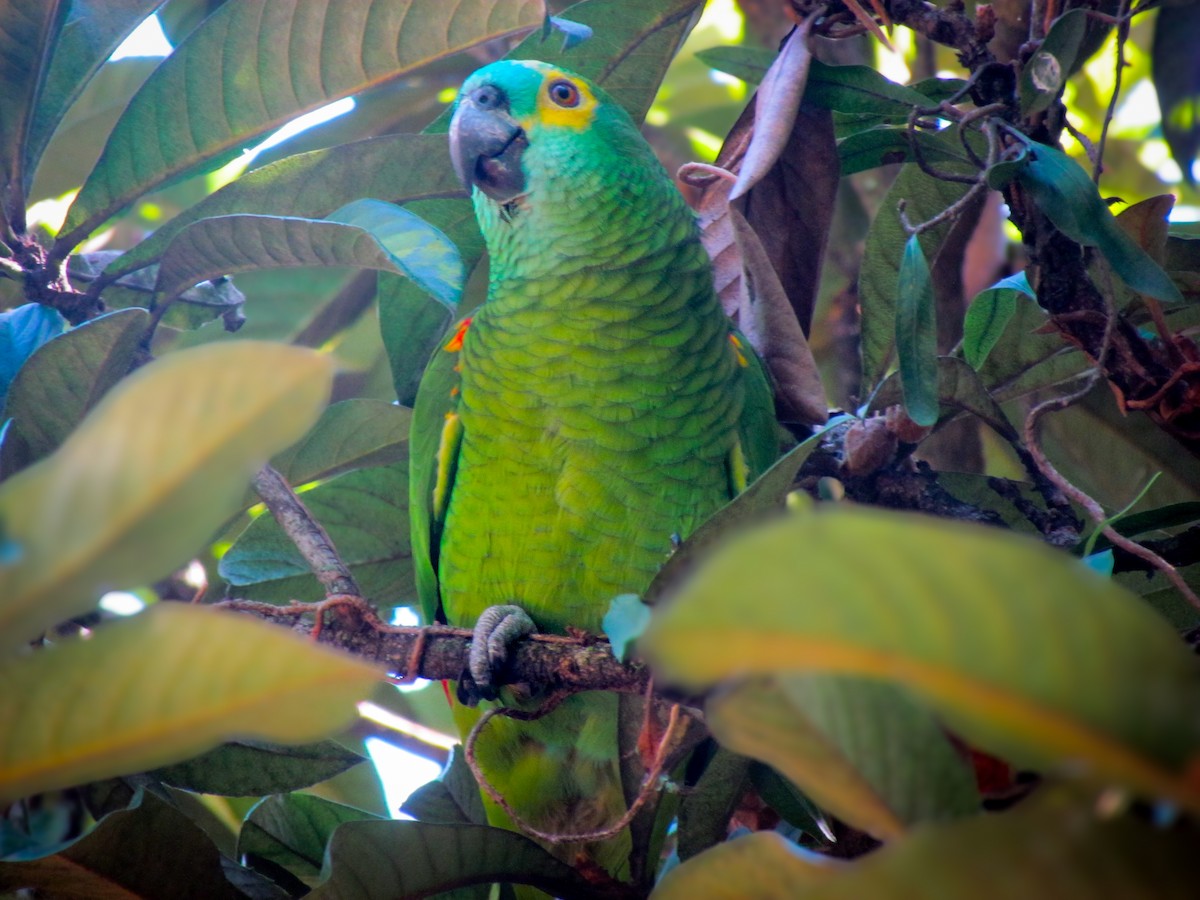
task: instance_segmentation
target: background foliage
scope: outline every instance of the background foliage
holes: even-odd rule
[[[1046,2],[833,4],[811,47],[790,32],[806,4],[653,0],[402,2],[398,0],[0,0],[0,804],[0,889],[54,896],[238,897],[486,895],[492,882],[523,882],[560,896],[903,896],[907,891],[988,897],[1188,896],[1199,809],[1200,669],[1188,646],[1200,624],[1200,449],[1196,155],[1200,142],[1200,8],[1189,2]],[[622,886],[557,861],[527,838],[487,827],[471,772],[440,736],[453,731],[439,685],[399,692],[379,680],[403,660],[341,652],[213,604],[225,597],[261,602],[260,619],[329,594],[285,529],[261,508],[250,479],[269,459],[324,527],[364,595],[385,612],[413,601],[407,510],[408,411],[425,361],[454,318],[484,299],[487,260],[443,138],[454,89],[473,68],[504,55],[555,61],[599,82],[638,119],[669,171],[696,160],[733,170],[738,184],[687,166],[679,185],[698,210],[725,306],[767,361],[779,389],[779,414],[803,442],[681,547],[651,588],[652,622],[614,606],[612,636],[637,640],[660,680],[704,697],[709,740],[686,771],[667,874]],[[366,758],[365,739],[378,736],[445,764],[443,777],[412,794],[397,821]],[[163,59],[111,55],[151,13],[175,48]],[[247,153],[287,122],[348,97],[353,109],[266,148]],[[146,609],[125,618],[99,602],[112,591],[133,591]],[[394,732],[354,713],[366,697],[401,724]],[[894,22],[887,51],[862,23],[883,11]]]

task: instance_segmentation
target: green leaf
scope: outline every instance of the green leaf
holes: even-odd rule
[[[354,896],[360,900],[388,900],[404,896],[425,896],[459,886],[504,882],[532,885],[563,899],[594,897],[594,889],[574,870],[522,835],[496,828],[474,825],[446,825],[399,821],[381,822],[348,822],[336,830],[327,850],[323,882],[307,896],[313,900]]]
[[[105,64],[92,77],[56,128],[48,146],[41,151],[31,145],[27,152],[30,167],[36,172],[28,195],[30,201],[59,197],[81,185],[96,163],[107,136],[132,96],[159,63],[160,59],[145,57],[128,57]]]
[[[1016,170],[1016,177],[1032,196],[1043,214],[1064,234],[1082,245],[1096,247],[1126,284],[1137,291],[1168,303],[1183,304],[1182,295],[1166,273],[1119,225],[1088,175],[1080,165],[1060,150],[1043,144],[1031,143],[1023,162]]]
[[[994,529],[860,507],[842,507],[791,517],[730,541],[658,614],[639,645],[662,681],[695,690],[726,678],[823,672],[888,680],[911,689],[971,744],[1019,763],[1053,767],[1094,780],[1124,784],[1147,796],[1165,797],[1189,809],[1200,809],[1200,790],[1183,776],[1200,749],[1200,727],[1191,712],[1200,707],[1200,665],[1165,623],[1130,594],[1041,543]],[[754,597],[754,603],[730,602],[736,597]]]
[[[1021,295],[1033,299],[1034,294],[1025,274],[1021,273],[1003,279],[975,296],[968,308],[964,318],[962,346],[964,358],[972,368],[979,370],[1003,334],[1005,329],[1016,313]]]
[[[221,853],[200,828],[175,807],[154,795],[139,790],[129,808],[106,814],[92,831],[59,852],[38,859],[0,864],[0,890],[17,894],[31,891],[41,896],[58,897],[124,898],[166,896],[220,900],[242,900],[245,896],[226,879]]]
[[[409,409],[382,400],[357,398],[330,405],[307,434],[298,442],[272,459],[271,463],[292,485],[299,486],[318,479],[331,479],[352,470],[392,464],[405,461],[411,413]]]
[[[913,141],[917,144],[922,158],[928,163],[956,162],[964,164],[968,161],[964,152],[958,151],[936,135],[922,130],[908,131],[906,127],[888,126],[876,126],[857,131],[844,137],[837,141],[838,155],[841,165],[841,173],[843,177],[880,166],[914,161],[916,154],[913,147]]]
[[[820,444],[827,432],[845,422],[845,417],[835,417],[778,460],[736,497],[701,524],[670,557],[655,576],[646,592],[646,602],[653,604],[721,540],[752,522],[782,508],[786,497],[793,488],[796,475],[804,463]]]
[[[1047,109],[1060,95],[1069,75],[1074,69],[1087,30],[1088,14],[1085,9],[1073,9],[1056,19],[1040,46],[1022,66],[1019,84],[1020,109],[1023,115],[1028,117]]]
[[[178,214],[129,251],[112,262],[105,274],[106,280],[157,260],[177,233],[185,227],[201,219],[243,213],[310,218],[321,218],[359,198],[372,197],[400,203],[412,200],[463,196],[463,190],[450,163],[447,141],[443,135],[394,134],[298,154],[251,171]]]
[[[603,633],[609,638],[613,654],[618,660],[624,662],[627,653],[648,624],[650,619],[650,608],[637,594],[620,594],[612,600],[602,622]]]
[[[143,309],[127,309],[100,316],[43,345],[16,375],[5,408],[5,415],[12,417],[28,449],[28,462],[35,462],[58,448],[82,419],[116,383],[128,373],[149,323],[149,315]]]
[[[329,215],[328,220],[358,227],[368,232],[394,257],[401,272],[423,287],[442,303],[451,306],[456,304],[464,286],[466,272],[456,246],[436,228],[408,210],[378,200],[364,199],[347,204]]]
[[[979,811],[979,800],[971,769],[949,742],[937,720],[900,687],[878,681],[816,674],[744,682],[716,696],[706,705],[706,718],[715,737],[726,747],[769,764],[792,781],[817,804],[849,824],[882,839],[896,838],[910,825],[927,820],[959,816]]]
[[[66,322],[54,308],[38,303],[28,303],[0,313],[0,405],[4,402],[10,387],[19,371],[30,357],[43,345],[62,332]],[[12,415],[5,407],[6,415]]]
[[[115,127],[97,165],[71,207],[55,248],[61,256],[100,224],[141,195],[200,164],[217,165],[267,133],[299,115],[340,98],[393,79],[470,46],[537,27],[542,22],[542,4],[533,0],[484,0],[424,5],[390,4],[378,8],[374,0],[318,0],[300,5],[272,0],[245,0],[223,5],[185,38],[138,92]]]
[[[31,121],[48,62],[58,41],[70,4],[64,0],[0,0],[0,84],[5,85],[0,94],[0,181],[6,188],[0,202],[0,222],[7,223],[16,231],[24,231],[24,192],[33,173],[25,172],[25,153]]]
[[[896,334],[895,340],[905,408],[908,415],[917,425],[932,426],[938,419],[937,389],[937,361],[935,301],[931,274],[918,238],[915,233],[907,240],[899,271],[895,320]]]
[[[162,256],[156,289],[168,300],[202,280],[251,269],[326,265],[344,265],[395,272],[410,277],[444,303],[454,303],[461,288],[462,271],[457,249],[442,233],[405,209],[378,201],[359,201],[323,220],[241,214],[202,219],[179,231]]]
[[[413,574],[408,536],[409,520],[407,505],[407,452],[402,461],[387,466],[358,470],[338,477],[304,493],[303,501],[316,520],[321,523],[359,584],[364,595],[383,605],[404,605],[412,600]],[[316,600],[323,596],[323,589],[299,551],[272,516],[261,516],[248,527],[220,560],[220,575],[238,588],[237,596],[283,603],[291,599]]]
[[[1045,791],[1007,812],[976,816],[969,821],[925,826],[907,838],[853,862],[836,866],[825,857],[807,853],[774,833],[757,833],[731,841],[667,873],[654,894],[655,900],[689,900],[694,897],[762,900],[802,896],[807,900],[898,900],[915,896],[985,900],[1089,900],[1148,897],[1164,900],[1183,900],[1194,895],[1191,861],[1194,857],[1195,829],[1189,825],[1162,828],[1131,812],[1112,816],[1098,811],[1092,798],[1077,799],[1059,791]]]
[[[939,408],[938,421],[945,422],[959,412],[967,412],[981,419],[1008,441],[1016,442],[1019,437],[1003,410],[987,390],[978,374],[962,360],[952,357],[936,357],[936,403]],[[899,403],[904,397],[900,372],[887,378],[872,397],[868,406],[869,411],[879,412]]]
[[[439,824],[465,824],[486,825],[486,816],[478,785],[465,759],[461,745],[451,748],[449,760],[439,778],[418,788],[406,799],[401,808],[401,812],[423,822]]]
[[[327,740],[317,743],[292,747],[258,742],[238,741],[223,744],[193,759],[156,769],[149,773],[154,778],[168,785],[197,793],[231,796],[258,796],[296,790],[322,782],[364,761],[364,757],[347,749],[335,741]]]
[[[679,805],[676,849],[680,860],[686,860],[721,842],[728,834],[731,817],[746,793],[752,761],[744,756],[713,744],[715,749],[696,784],[685,791]]]
[[[400,403],[412,406],[421,377],[428,361],[445,336],[452,319],[451,309],[433,299],[408,279],[382,271],[378,275],[377,299],[381,334],[387,353],[395,391]]]
[[[1090,367],[1088,359],[1050,326],[1048,314],[1027,296],[1019,294],[1013,314],[979,369],[979,375],[989,392],[1001,403],[1061,382],[1080,374]]]
[[[1194,38],[1200,25],[1200,11],[1194,3],[1164,3],[1157,16],[1151,53],[1153,80],[1160,108],[1163,135],[1188,184],[1196,186],[1193,167],[1200,145],[1200,68],[1196,60]]]
[[[814,60],[810,65],[804,99],[821,107],[840,112],[856,114],[907,116],[913,106],[931,106],[930,99],[916,90],[893,82],[871,67],[855,65],[830,65]],[[755,85],[759,84],[778,54],[770,51],[742,46],[722,46],[696,52],[696,57],[709,66]]]
[[[119,251],[97,251],[90,253],[72,255],[68,260],[68,271],[73,283],[82,289],[86,287],[93,291],[101,290],[97,283],[104,281],[102,297],[108,308],[154,307],[159,267],[154,265],[122,275],[112,284],[103,270],[105,266],[126,255]],[[160,324],[184,330],[195,329],[217,317],[223,318],[225,332],[237,332],[245,321],[242,309],[247,297],[227,278],[222,276],[195,285],[179,294],[164,314]]]
[[[8,737],[0,747],[0,797],[9,799],[106,777],[133,773],[189,758],[235,736],[289,743],[312,742],[344,728],[354,717],[354,702],[366,696],[381,673],[355,657],[322,647],[274,626],[205,607],[163,602],[138,615],[100,627],[90,637],[70,639],[27,656],[11,657],[0,663],[0,720],[5,721]]]
[[[284,868],[310,885],[314,883],[321,871],[326,845],[334,831],[342,823],[356,821],[379,821],[379,817],[359,809],[307,794],[293,793],[287,795],[267,797],[257,804],[246,818],[238,840],[238,856],[250,859],[252,866],[263,860]]]
[[[1107,384],[1101,383],[1087,396],[1070,408],[1042,419],[1041,441],[1044,451],[1066,477],[1110,510],[1122,509],[1157,472],[1162,473],[1142,500],[1146,508],[1200,498],[1200,459],[1189,453],[1180,453],[1178,442],[1147,417],[1126,415],[1120,411]]]
[[[896,334],[896,290],[907,238],[896,210],[899,203],[905,201],[908,218],[914,223],[931,219],[962,198],[970,185],[935,179],[924,173],[917,164],[907,164],[901,170],[881,204],[880,209],[868,232],[860,270],[858,287],[861,310],[862,395],[868,396],[887,374],[892,359]],[[925,259],[933,262],[934,266],[952,226],[947,221],[924,231],[918,237]],[[965,167],[947,163],[942,166],[948,171],[960,173],[968,171]],[[949,142],[953,136],[941,131],[938,139]]]
[[[19,545],[20,559],[0,569],[0,626],[4,646],[18,646],[58,622],[91,609],[102,591],[138,586],[166,574],[188,559],[237,507],[250,478],[271,454],[299,439],[316,419],[330,391],[331,369],[328,360],[310,351],[263,343],[213,344],[171,354],[142,368],[108,393],[55,453],[0,484],[0,516],[7,538]]]
[[[60,122],[65,122],[69,110],[122,41],[160,4],[163,0],[72,0],[63,4],[69,11],[48,65],[36,108],[33,112],[26,152],[26,178],[31,180],[46,147]],[[114,66],[125,69],[142,68],[132,60],[122,67],[119,60]],[[107,132],[98,135],[96,154]],[[127,95],[121,99],[121,107],[129,99]]]
[[[816,887],[839,871],[829,857],[805,850],[776,832],[762,831],[745,835],[721,844],[667,872],[653,893],[655,900],[693,900],[700,897],[710,900],[786,900],[800,896],[808,900]]]

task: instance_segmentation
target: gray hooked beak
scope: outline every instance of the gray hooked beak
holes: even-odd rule
[[[460,99],[449,129],[450,154],[456,173],[469,192],[473,184],[490,198],[504,203],[525,191],[525,178],[521,166],[521,156],[527,144],[525,132],[507,111],[503,95],[486,86]]]

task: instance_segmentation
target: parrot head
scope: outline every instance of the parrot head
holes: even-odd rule
[[[531,193],[536,195],[540,181],[568,171],[577,171],[585,161],[589,167],[602,167],[609,159],[617,168],[623,155],[641,157],[648,148],[628,115],[611,97],[579,75],[543,62],[502,60],[477,70],[464,83],[458,95],[449,132],[450,152],[456,172],[469,192],[473,187],[500,205]]]

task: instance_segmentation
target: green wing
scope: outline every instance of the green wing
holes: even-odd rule
[[[422,377],[414,405],[410,431],[410,495],[411,549],[422,619],[426,625],[443,620],[437,576],[438,549],[461,443],[462,429],[457,412],[460,378],[458,366],[462,337],[470,321],[468,317],[457,323],[450,333],[452,337],[436,350]]]
[[[753,481],[777,460],[783,447],[792,442],[790,435],[778,425],[775,413],[773,388],[764,365],[745,337],[735,329],[732,333],[735,347],[739,352],[739,363],[745,362],[741,369],[745,384],[745,400],[738,426],[738,435],[749,473],[748,481]]]

